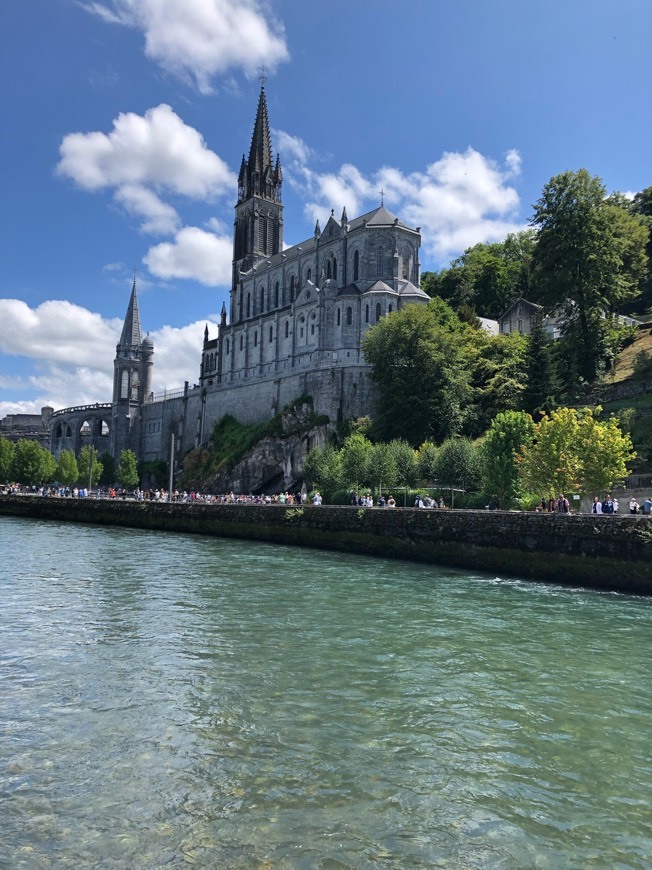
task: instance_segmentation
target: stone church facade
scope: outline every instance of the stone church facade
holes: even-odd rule
[[[150,337],[142,337],[135,282],[116,354],[112,403],[54,412],[50,422],[52,452],[82,444],[78,427],[82,418],[93,442],[93,425],[114,457],[128,447],[142,460],[169,459],[172,449],[177,458],[208,439],[215,423],[228,413],[247,424],[270,418],[299,396],[311,395],[316,413],[328,416],[332,424],[373,412],[374,392],[361,348],[363,333],[381,318],[411,303],[428,304],[429,298],[419,287],[420,228],[410,228],[382,205],[349,221],[345,207],[338,220],[333,212],[322,230],[318,221],[312,238],[286,249],[283,243],[282,171],[279,156],[273,159],[264,86],[260,93],[249,156],[242,158],[234,223],[233,268],[229,306],[223,305],[217,337],[205,330],[198,382],[176,393],[153,398],[150,387],[154,350]]]

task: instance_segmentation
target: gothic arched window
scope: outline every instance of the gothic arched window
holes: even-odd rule
[[[240,338],[240,351],[244,350],[243,349],[243,336],[241,333]]]
[[[331,261],[330,258],[327,264],[326,276],[329,280],[332,276],[332,270]]]
[[[271,325],[269,328],[269,342],[271,343],[273,340],[273,328]]]
[[[307,281],[311,281],[312,276],[312,272],[311,268],[308,268],[306,275],[306,279]]]
[[[377,302],[376,307],[376,322],[380,321],[381,315],[381,304]]]
[[[251,295],[249,292],[247,295],[246,316],[248,319],[251,315]]]
[[[261,286],[260,291],[260,313],[262,313],[263,312],[265,307],[264,303],[265,291],[264,287]]]
[[[347,325],[351,325],[352,323],[352,307],[348,306],[350,307],[347,307],[346,318]]]
[[[263,253],[267,253],[267,225],[266,218],[260,214],[258,227],[259,231],[259,238],[258,243],[259,250]]]
[[[333,274],[332,276],[334,280],[337,280],[337,261],[334,257],[333,260],[333,269],[332,267]]]
[[[226,353],[228,356],[230,349],[230,343],[229,339],[226,339]]]
[[[129,373],[126,369],[122,371],[121,379],[121,383],[120,394],[121,398],[129,398]]]
[[[286,319],[285,324],[285,338],[287,339],[289,335],[289,323]]]
[[[277,280],[275,284],[274,305],[276,307],[278,307],[279,303],[279,283]]]
[[[257,347],[258,340],[257,331],[256,329],[254,332],[254,347]]]
[[[290,281],[290,303],[294,303],[295,283],[295,277],[296,276],[292,275]]]
[[[354,253],[353,266],[353,280],[355,281],[359,280],[359,252],[357,249]]]
[[[339,307],[337,310],[337,326],[340,326],[341,324],[341,310]]]
[[[365,322],[368,323],[369,321],[369,304],[366,304],[365,309]]]

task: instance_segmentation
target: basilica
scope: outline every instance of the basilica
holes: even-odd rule
[[[135,281],[115,358],[112,402],[57,411],[50,418],[51,447],[56,456],[64,448],[79,450],[82,443],[91,443],[117,457],[128,447],[142,460],[176,459],[208,439],[215,423],[228,414],[247,424],[270,418],[300,396],[311,396],[315,411],[333,423],[373,413],[374,390],[361,348],[363,333],[381,318],[411,303],[428,304],[429,298],[419,287],[420,228],[410,228],[381,203],[375,210],[349,220],[345,206],[338,219],[332,211],[323,229],[317,221],[312,238],[286,249],[283,238],[282,168],[279,156],[273,157],[264,84],[260,92],[249,154],[241,159],[234,221],[233,264],[229,304],[223,304],[217,336],[211,336],[207,327],[197,353],[201,364],[196,382],[175,393],[153,396],[150,385],[154,353],[153,341],[142,333]]]

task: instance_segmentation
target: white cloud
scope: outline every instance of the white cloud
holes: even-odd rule
[[[147,232],[172,233],[179,227],[179,219],[175,209],[162,201],[160,194],[178,195],[194,199],[210,200],[234,190],[237,178],[222,159],[208,148],[200,133],[184,123],[168,105],[162,104],[148,110],[143,117],[133,113],[122,113],[114,120],[112,132],[71,133],[65,136],[60,147],[60,161],[57,167],[58,174],[71,179],[85,190],[94,191],[115,188],[115,200],[130,213],[143,219],[142,229]]]
[[[167,71],[184,79],[192,78],[201,92],[208,93],[212,91],[211,82],[214,77],[231,69],[241,69],[249,76],[253,76],[262,63],[273,69],[281,62],[289,59],[282,26],[270,16],[265,4],[256,0],[107,0],[85,4],[87,9],[108,22],[136,28],[145,34],[145,54]]]
[[[55,300],[44,303],[33,309],[20,300],[0,299],[0,353],[21,357],[32,362],[33,370],[29,376],[0,376],[0,390],[20,390],[31,397],[21,401],[0,400],[0,417],[15,413],[39,413],[42,406],[50,405],[56,409],[84,404],[111,402],[115,349],[122,327],[121,319],[103,319],[100,315],[65,301]],[[204,329],[207,321],[212,336],[216,334],[217,324],[210,319],[179,327],[165,326],[151,333],[155,351],[152,386],[155,393],[182,388],[185,380],[193,384],[198,377]]]
[[[511,182],[521,174],[521,156],[514,148],[506,153],[503,165],[471,148],[462,153],[446,152],[423,171],[407,174],[394,167],[383,167],[367,176],[352,164],[343,164],[337,172],[321,173],[313,170],[309,164],[314,153],[301,139],[277,132],[276,136],[284,159],[288,181],[306,201],[305,214],[311,220],[325,221],[333,208],[338,219],[345,205],[350,219],[380,204],[380,190],[384,192],[385,204],[407,222],[421,228],[425,252],[441,263],[477,242],[492,242],[502,240],[508,233],[523,229],[523,224],[517,220],[520,207],[518,192]]]
[[[193,279],[207,286],[229,285],[231,278],[233,249],[230,236],[221,236],[196,227],[187,227],[178,232],[173,242],[165,242],[150,248],[143,260],[152,274],[167,280],[172,278]]]

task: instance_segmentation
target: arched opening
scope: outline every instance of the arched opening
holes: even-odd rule
[[[353,264],[353,280],[355,281],[359,280],[359,252],[357,249],[354,253]]]
[[[337,310],[337,326],[339,327],[341,324],[341,310],[339,307]]]
[[[352,307],[348,306],[350,307],[347,307],[346,317],[346,321],[347,325],[351,325],[352,323]]]
[[[376,322],[380,321],[381,315],[381,304],[377,302],[376,307]]]

